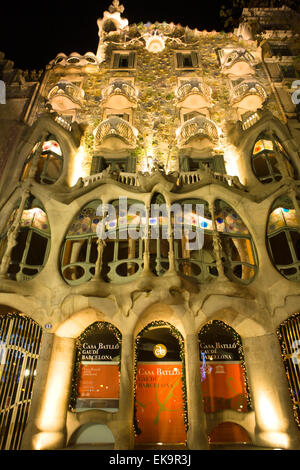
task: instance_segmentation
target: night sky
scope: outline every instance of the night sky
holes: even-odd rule
[[[68,55],[72,52],[83,54],[89,51],[96,53],[98,42],[98,31],[97,20],[110,5],[112,0],[100,0],[96,1],[83,0],[79,1],[51,0],[19,2],[15,3],[13,0],[6,0],[6,6],[0,5],[0,51],[4,52],[6,58],[13,61],[16,67],[24,70],[29,69],[43,69],[60,51]],[[224,4],[222,0],[190,0],[181,2],[168,0],[139,0],[124,0],[119,2],[125,6],[125,12],[121,15],[129,20],[129,24],[143,22],[171,22],[192,28],[211,30],[222,30],[222,23],[219,16],[220,5]]]

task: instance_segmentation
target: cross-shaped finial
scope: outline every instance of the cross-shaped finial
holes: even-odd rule
[[[118,12],[123,13],[124,9],[124,6],[119,4],[119,0],[113,0],[112,5],[110,5],[109,10],[110,13],[113,13]]]

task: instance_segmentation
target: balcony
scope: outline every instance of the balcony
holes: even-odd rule
[[[251,75],[255,74],[254,63],[255,61],[253,56],[247,50],[243,49],[228,50],[224,49],[223,54],[221,60],[221,70],[223,74],[232,74],[238,76],[244,76],[249,74]]]
[[[258,82],[254,80],[245,80],[233,88],[231,95],[231,106],[242,109],[250,111],[255,111],[262,106],[267,98],[267,93],[263,86]]]
[[[211,95],[211,88],[197,79],[191,79],[184,82],[179,86],[175,92],[178,106],[192,109],[203,108],[212,106]]]
[[[48,95],[48,100],[54,110],[60,113],[65,111],[70,110],[81,108],[82,103],[84,98],[84,91],[80,88],[71,82],[65,81],[59,81],[50,91]]]
[[[177,143],[179,147],[187,146],[192,145],[197,142],[191,143],[195,140],[199,142],[200,139],[200,145],[202,148],[208,146],[217,145],[219,141],[219,136],[217,127],[214,122],[203,116],[198,116],[185,122],[182,126],[177,129],[176,133]]]
[[[129,123],[123,119],[118,117],[111,117],[101,122],[99,126],[95,129],[94,133],[95,141],[95,147],[98,148],[102,147],[104,145],[104,141],[110,140],[110,143],[106,142],[109,148],[114,149],[124,147],[124,143],[126,147],[135,148],[138,131]],[[113,143],[112,144],[111,139],[121,141],[119,144]]]
[[[103,103],[106,107],[116,109],[122,109],[130,107],[135,107],[137,102],[137,91],[135,87],[128,82],[123,80],[116,80],[103,89],[102,92]]]

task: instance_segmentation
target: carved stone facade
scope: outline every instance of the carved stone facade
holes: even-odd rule
[[[220,441],[214,435],[225,423],[243,430],[252,445],[265,448],[298,449],[300,444],[299,421],[299,376],[293,379],[285,373],[287,361],[298,349],[285,352],[278,331],[281,325],[298,314],[300,307],[300,191],[299,122],[297,112],[297,79],[300,69],[298,61],[300,44],[297,24],[287,23],[292,34],[278,35],[275,19],[292,14],[289,9],[244,10],[240,27],[232,33],[198,31],[170,23],[129,24],[118,1],[114,2],[98,21],[99,39],[97,53],[58,55],[35,80],[24,73],[17,79],[12,63],[3,60],[2,79],[7,83],[7,103],[0,106],[2,163],[0,219],[0,320],[12,313],[32,318],[42,329],[42,337],[28,420],[20,445],[24,449],[63,449],[84,441],[76,440],[82,430],[94,425],[99,435],[86,442],[103,445],[102,428],[106,426],[112,435],[115,449],[143,448],[135,436],[137,339],[145,328],[167,325],[177,330],[184,348],[185,371],[184,378],[185,440],[172,443],[188,449],[208,449]],[[105,323],[118,330],[121,344],[119,398],[117,410],[88,407],[82,410],[70,404],[75,375],[78,339],[95,322]],[[197,337],[205,326],[219,321],[241,338],[249,402],[247,411],[225,406],[207,412],[202,372],[204,365]],[[203,238],[202,249],[191,249],[175,236],[174,218],[167,239],[162,236],[163,215],[150,216],[151,203],[182,207],[189,203],[189,214],[181,213],[191,232],[201,226]],[[100,203],[112,205],[115,215],[105,224],[106,238],[102,240],[97,229],[104,215],[99,209]],[[128,208],[136,203],[145,208],[145,214],[135,213],[135,222],[122,212],[122,203],[126,199]],[[255,29],[258,18],[272,18],[267,36]],[[122,227],[128,229],[130,224],[145,234],[139,237],[122,236]],[[153,240],[149,234],[156,223],[158,236]],[[286,55],[279,60],[275,52],[280,50]],[[196,205],[201,205],[203,211],[199,216]],[[114,228],[116,237],[108,236]]]

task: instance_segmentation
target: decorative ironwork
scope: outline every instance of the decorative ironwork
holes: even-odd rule
[[[267,98],[267,94],[263,86],[259,83],[256,81],[250,80],[248,81],[244,81],[239,84],[235,87],[234,87],[231,98],[231,105],[238,103],[248,96],[252,95],[256,95],[261,98],[262,102],[263,103]]]
[[[98,145],[102,143],[106,137],[110,137],[113,136],[121,138],[126,143],[131,146],[135,146],[137,137],[138,131],[126,121],[124,119],[117,117],[112,117],[105,120],[96,128],[95,133],[95,140]]]
[[[211,103],[211,88],[207,85],[202,82],[198,79],[190,79],[190,80],[183,83],[177,88],[175,93],[177,98],[178,102],[180,102],[186,99],[189,95],[193,95],[197,94],[203,96],[207,102],[208,105],[212,104]]]
[[[30,408],[32,391],[37,365],[42,334],[42,328],[31,319],[23,315],[24,314],[10,314],[0,315],[0,449],[5,450],[17,450],[20,448],[22,437],[26,424]]]
[[[189,142],[196,137],[208,138],[212,143],[217,144],[219,140],[218,130],[214,122],[208,119],[203,116],[198,116],[185,122],[176,132],[178,145],[185,145]]]
[[[300,316],[299,313],[293,315],[281,324],[277,331],[278,336],[281,348],[281,351],[284,364],[285,370],[289,384],[289,388],[292,402],[295,420],[299,429],[300,429]]]

